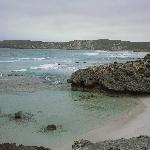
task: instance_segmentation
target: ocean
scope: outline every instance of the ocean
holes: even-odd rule
[[[114,62],[124,62],[137,59],[142,58],[148,53],[144,52],[122,51],[85,50],[69,50],[29,49],[0,49],[0,74],[11,74],[9,73],[21,74],[29,76],[33,76],[44,77],[52,85],[50,88],[29,92],[18,92],[18,91],[10,93],[5,92],[0,94],[0,114],[13,114],[16,112],[21,111],[33,114],[32,119],[27,121],[16,121],[0,115],[0,143],[7,142],[28,145],[33,145],[54,147],[71,139],[76,138],[85,133],[99,126],[104,126],[108,121],[128,113],[134,109],[137,104],[136,99],[132,97],[128,98],[119,96],[111,96],[97,93],[74,91],[72,91],[70,86],[67,82],[67,80],[74,71],[91,66],[113,63]],[[49,124],[57,124],[57,131],[45,132],[44,128]]]

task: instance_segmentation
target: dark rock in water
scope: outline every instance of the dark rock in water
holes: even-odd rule
[[[146,59],[150,59],[150,54],[148,54],[143,58]]]
[[[2,143],[4,144],[0,144],[0,150],[50,150],[52,149],[42,147],[32,146],[28,146],[20,145],[18,146],[14,143],[11,144],[7,143]]]
[[[23,118],[23,114],[22,111],[18,111],[20,112],[15,113],[15,119],[22,119]]]
[[[50,126],[49,124],[46,128],[47,130],[52,131],[57,129],[56,125],[52,124]]]
[[[129,61],[123,64],[121,63],[116,63],[108,65],[103,65],[91,67],[84,69],[80,69],[73,73],[68,81],[68,83],[72,83],[71,84],[74,89],[77,88],[77,89],[84,88],[95,88],[99,90],[109,91],[113,92],[139,94],[150,93],[150,63],[149,59],[143,59],[145,60]]]
[[[75,141],[73,145],[72,144],[72,149],[75,150],[149,150],[150,148],[150,137],[146,136],[138,136],[140,137],[135,137],[128,139],[124,139],[124,138],[117,140],[108,140],[96,143],[91,143],[90,141],[84,140]]]
[[[80,62],[76,62],[74,63],[78,63]]]
[[[114,64],[118,64],[119,63],[115,61]]]
[[[33,120],[31,121],[35,120],[32,118],[34,115],[30,113],[25,113],[21,111],[17,111],[19,112],[16,112],[14,115],[10,114],[5,115],[10,118],[11,121],[15,120],[18,121],[24,121],[22,122],[26,121],[30,121]]]

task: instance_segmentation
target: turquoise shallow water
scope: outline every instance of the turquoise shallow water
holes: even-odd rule
[[[103,125],[105,121],[113,118],[122,114],[127,113],[137,104],[135,100],[131,98],[129,99],[116,97],[112,97],[84,92],[85,93],[75,91],[56,89],[50,89],[48,90],[40,91],[32,93],[22,93],[5,95],[1,95],[0,97],[1,111],[6,114],[12,113],[13,114],[18,111],[28,112],[34,114],[33,118],[29,121],[21,122],[17,122],[6,117],[0,118],[0,141],[7,142],[16,142],[21,144],[32,145],[41,145],[41,144],[46,146],[58,144],[77,136],[85,133],[98,125]],[[43,132],[43,128],[47,126],[46,125],[55,123],[58,127],[58,130],[54,132]]]
[[[137,104],[136,100],[134,98],[118,97],[113,97],[85,92],[73,91],[69,88],[59,88],[55,86],[46,90],[37,91],[29,93],[25,92],[7,93],[0,93],[0,112],[7,114],[13,114],[18,111],[28,112],[34,114],[31,120],[23,122],[17,122],[7,117],[0,117],[0,143],[5,142],[15,142],[19,144],[32,145],[41,145],[45,146],[56,145],[82,134],[98,126],[104,125],[104,122],[128,112],[132,110]],[[72,72],[80,68],[84,68],[91,65],[110,63],[115,61],[122,62],[144,57],[146,53],[138,53],[125,51],[125,52],[94,51],[80,51],[72,50],[74,51],[58,50],[24,50],[4,49],[0,49],[0,72],[3,73],[13,72],[18,73],[29,74],[35,76],[48,76],[49,82],[56,85],[62,83],[66,86],[66,79],[70,76]],[[53,123],[58,126],[58,130],[54,132],[43,132],[43,130],[47,125]]]

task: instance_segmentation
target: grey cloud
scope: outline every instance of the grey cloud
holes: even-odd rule
[[[0,11],[1,23],[0,28],[0,39],[16,39],[47,40],[45,41],[54,40],[59,40],[86,39],[107,38],[127,40],[137,41],[135,40],[146,41],[150,41],[150,28],[149,30],[150,18],[149,16],[150,12],[150,0],[0,0]]]

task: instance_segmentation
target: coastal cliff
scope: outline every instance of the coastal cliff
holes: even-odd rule
[[[150,94],[150,54],[147,54],[144,59],[139,60],[135,61],[129,61],[125,63],[120,63],[114,62],[114,64],[96,66],[78,70],[72,74],[70,79],[67,81],[75,88],[86,88],[102,90],[107,91],[123,93],[133,93],[137,94],[142,93],[146,93]]]
[[[81,50],[79,49],[94,50],[124,50],[143,51],[150,51],[150,42],[135,42],[116,40],[103,39],[100,39],[96,40],[77,40],[66,42],[45,42],[39,41],[21,40],[8,40],[0,41],[0,48],[8,48],[25,49],[76,49]]]

